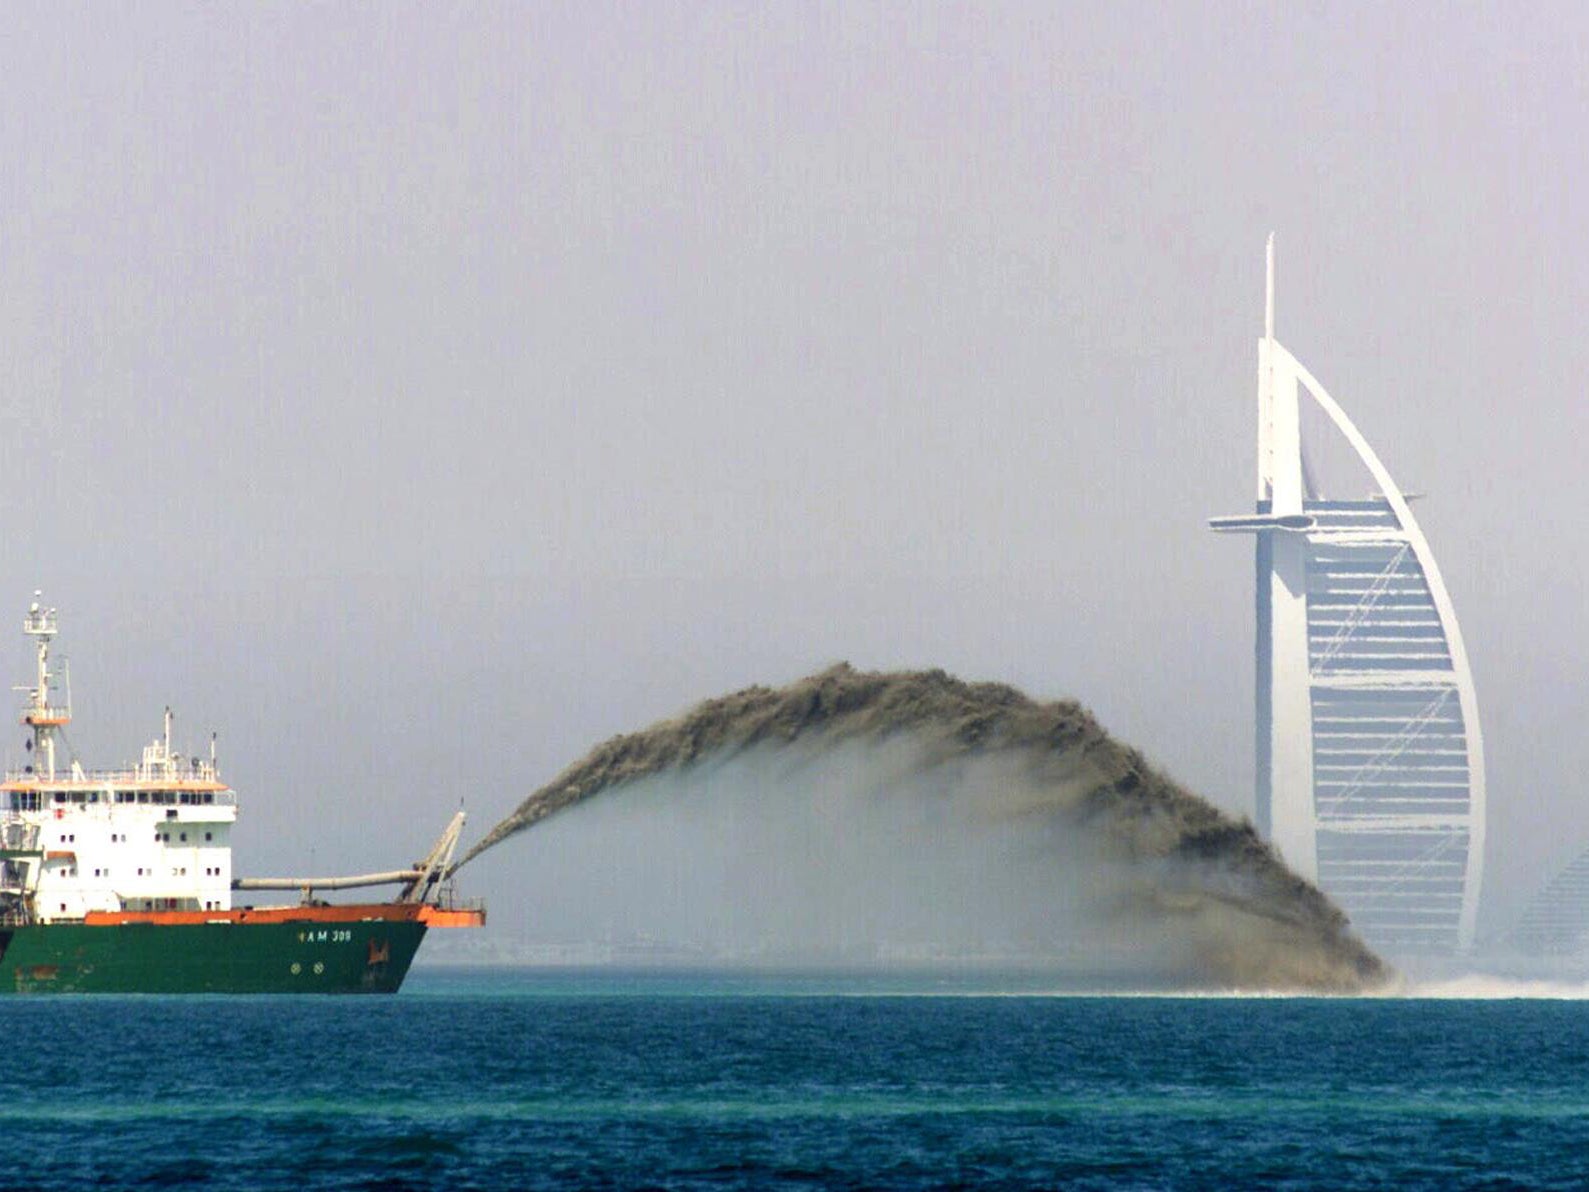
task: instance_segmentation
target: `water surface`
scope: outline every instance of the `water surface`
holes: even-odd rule
[[[1296,999],[1046,996],[1038,976],[418,970],[398,997],[43,997],[0,1000],[0,1019],[12,1044],[10,1095],[0,1105],[7,1154],[0,1187],[197,1185],[225,1188],[932,1187],[943,1185],[1213,1188],[1241,1183],[1283,1187],[1582,1187],[1589,1183],[1589,1003],[1568,1000]]]

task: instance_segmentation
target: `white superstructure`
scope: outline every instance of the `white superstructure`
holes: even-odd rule
[[[1405,497],[1363,435],[1318,381],[1275,339],[1273,236],[1268,248],[1265,333],[1259,344],[1257,507],[1254,514],[1211,519],[1213,529],[1257,535],[1257,821],[1290,866],[1336,898],[1366,939],[1396,953],[1440,953],[1469,948],[1474,940],[1484,848],[1485,774],[1477,700],[1460,628],[1434,557]],[[1365,466],[1378,492],[1349,500],[1327,499],[1312,489],[1303,464],[1300,405],[1304,396],[1315,403]]]
[[[228,910],[231,905],[232,870],[230,832],[237,815],[236,794],[219,779],[212,738],[209,758],[185,757],[172,748],[169,708],[162,735],[144,747],[139,764],[121,771],[87,771],[74,759],[60,759],[60,730],[71,721],[70,697],[58,701],[49,657],[58,630],[56,610],[40,605],[37,593],[23,625],[36,644],[37,670],[22,713],[31,764],[5,775],[0,794],[0,917],[8,921],[48,922],[80,920],[95,911]]]

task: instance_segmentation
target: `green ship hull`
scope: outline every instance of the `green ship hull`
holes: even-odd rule
[[[55,923],[0,928],[0,993],[396,993],[428,928],[423,921],[395,920],[162,923],[137,922],[102,925]]]

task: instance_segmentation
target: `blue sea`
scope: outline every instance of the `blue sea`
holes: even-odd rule
[[[8,1053],[0,1112],[0,1187],[293,1189],[1066,1187],[1071,1188],[1579,1188],[1589,1186],[1589,1005],[1579,1000],[1347,999],[1051,996],[1036,978],[421,969],[392,997],[43,997],[0,1000]]]

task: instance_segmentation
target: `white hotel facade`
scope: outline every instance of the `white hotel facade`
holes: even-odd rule
[[[1459,624],[1435,559],[1403,493],[1359,430],[1321,384],[1274,337],[1274,237],[1268,249],[1265,333],[1259,344],[1257,501],[1254,514],[1210,519],[1212,529],[1256,536],[1256,820],[1290,866],[1339,902],[1363,937],[1392,955],[1452,953],[1472,947],[1476,925],[1485,836],[1485,769],[1476,694]],[[1300,429],[1302,401],[1312,401],[1343,436],[1374,481],[1377,493],[1351,500],[1328,499],[1312,491],[1304,467]]]

